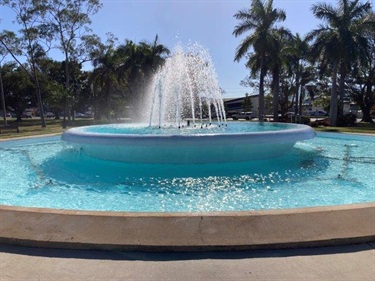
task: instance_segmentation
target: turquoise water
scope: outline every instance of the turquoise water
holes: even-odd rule
[[[231,134],[250,133],[259,132],[276,131],[295,128],[293,125],[284,123],[266,123],[232,122],[229,127],[224,124],[218,124],[214,123],[210,124],[199,124],[188,126],[182,126],[179,130],[175,125],[168,126],[164,126],[159,129],[158,127],[150,127],[146,125],[128,124],[122,124],[100,125],[81,127],[77,130],[87,133],[102,134],[141,135],[165,135],[166,133],[176,135],[193,135],[225,133],[226,134]]]
[[[181,212],[255,210],[292,208],[358,203],[375,201],[375,137],[321,133],[314,139],[297,143],[289,154],[272,159],[247,162],[216,164],[177,165],[145,164],[128,164],[94,159],[79,153],[68,145],[61,142],[59,137],[38,138],[24,140],[0,142],[0,204],[7,205],[69,209],[144,212]]]

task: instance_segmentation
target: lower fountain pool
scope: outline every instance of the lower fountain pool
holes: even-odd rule
[[[148,212],[187,212],[234,211],[297,208],[371,202],[375,200],[375,138],[371,136],[363,136],[343,134],[320,133],[315,139],[297,142],[288,154],[274,158],[241,162],[195,164],[152,164],[113,162],[89,157],[60,140],[60,136],[54,137],[44,137],[0,142],[0,204],[4,205],[61,209],[111,211]]]

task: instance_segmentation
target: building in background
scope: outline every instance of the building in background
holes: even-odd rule
[[[244,104],[246,96],[244,97],[232,99],[224,99],[224,105],[226,112],[227,117],[231,117],[231,115],[237,113],[245,111]],[[251,95],[253,96],[249,96],[249,97],[251,101],[251,109],[250,111],[254,114],[252,115],[258,116],[259,109],[259,95]]]

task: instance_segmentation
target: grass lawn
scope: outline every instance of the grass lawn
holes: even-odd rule
[[[375,135],[375,124],[365,123],[357,123],[356,126],[352,127],[321,127],[313,128],[317,131],[322,132],[328,132],[347,133],[354,133],[367,134],[371,134]]]
[[[0,135],[0,139],[23,137],[50,134],[56,134],[63,133],[66,129],[62,129],[62,120],[46,119],[47,126],[45,128],[41,128],[40,119],[26,119],[18,123],[19,129],[19,133],[16,132],[16,129],[4,130]],[[92,125],[95,123],[92,119],[79,119],[70,122],[67,128],[79,126]],[[16,123],[15,119],[13,120],[9,120],[7,124],[11,125]],[[4,125],[0,120],[0,127]]]
[[[51,134],[56,134],[63,133],[66,129],[62,129],[62,120],[46,119],[47,127],[43,129],[40,124],[40,120],[35,118],[36,119],[26,119],[19,123],[19,133],[17,133],[15,129],[2,131],[4,132],[0,134],[0,139],[34,136],[38,135]],[[359,123],[353,127],[319,127],[314,129],[321,132],[327,132],[350,133],[375,134],[375,124],[363,123]],[[90,125],[94,125],[94,120],[90,119],[77,119],[74,121],[70,121],[68,128],[72,127]],[[15,120],[9,120],[8,123],[9,125],[15,124]],[[2,121],[0,121],[0,126],[3,126]]]

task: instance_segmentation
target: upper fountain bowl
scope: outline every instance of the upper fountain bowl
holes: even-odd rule
[[[225,125],[216,124],[204,125],[195,125],[178,128],[166,126],[161,128],[138,124],[118,124],[89,126],[69,129],[63,133],[62,139],[89,156],[106,160],[139,163],[188,164],[234,162],[268,158],[280,156],[290,150],[296,142],[313,138],[317,135],[310,126],[295,124],[273,123],[238,122],[231,122]]]

